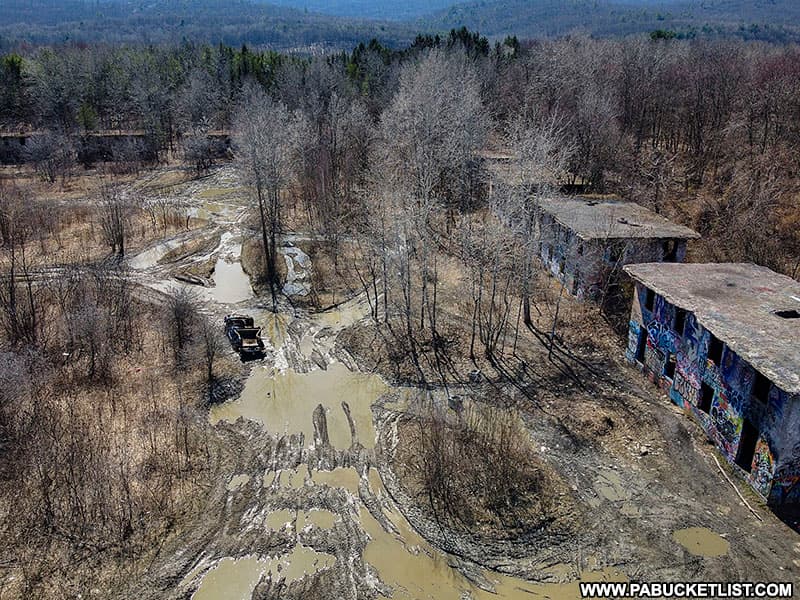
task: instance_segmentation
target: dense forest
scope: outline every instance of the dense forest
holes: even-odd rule
[[[408,20],[450,7],[456,2],[452,0],[408,0],[402,3],[385,0],[262,0],[268,3],[317,13],[358,18],[402,20]]]
[[[425,3],[319,2],[280,0],[274,4],[252,0],[225,2],[220,0],[136,2],[72,0],[7,0],[0,4],[0,48],[13,49],[21,45],[76,43],[180,43],[184,40],[238,46],[242,44],[279,50],[348,49],[373,36],[389,47],[400,48],[410,43],[418,32],[432,35],[465,26],[497,40],[509,35],[527,38],[561,36],[573,32],[598,37],[640,34],[661,30],[679,37],[733,38],[779,42],[800,41],[800,8],[793,0],[723,1],[673,0],[567,0],[497,0],[461,3],[438,1]]]
[[[714,0],[710,1],[690,0],[608,0],[599,2],[595,0],[499,0],[494,2],[471,2],[455,5],[425,21],[429,24],[445,28],[466,26],[492,36],[514,34],[523,37],[561,36],[571,32],[580,32],[598,37],[622,36],[658,30],[670,31],[681,37],[733,37],[748,40],[763,40],[777,42],[800,41],[800,5],[790,0]]]
[[[255,3],[249,0],[204,0],[197,2],[166,0],[152,3],[92,2],[73,1],[63,3],[50,0],[12,0],[0,4],[0,48],[13,48],[19,45],[57,44],[67,42],[121,44],[179,44],[183,40],[234,45],[246,44],[280,49],[299,49],[309,52],[323,48],[347,48],[372,37],[378,37],[394,44],[404,44],[413,39],[412,27],[385,21],[370,21],[310,13],[285,7]]]
[[[270,52],[188,44],[170,48],[102,47],[64,47],[3,56],[0,119],[5,130],[46,130],[63,141],[49,151],[69,145],[72,137],[97,129],[143,130],[152,155],[175,147],[176,141],[208,130],[229,130],[245,84],[251,80],[292,110],[303,110],[319,133],[314,152],[325,155],[332,101],[363,105],[375,124],[398,86],[398,68],[431,47],[461,48],[481,77],[481,94],[499,136],[517,118],[556,121],[573,151],[567,168],[573,181],[584,181],[594,192],[615,192],[693,225],[714,241],[706,258],[754,260],[796,275],[797,227],[789,208],[796,192],[798,117],[800,110],[800,53],[796,47],[729,41],[630,40],[606,41],[581,37],[522,45],[514,37],[493,46],[484,38],[461,29],[444,38],[421,36],[405,50],[395,52],[375,41],[349,52],[318,59],[303,59]]]

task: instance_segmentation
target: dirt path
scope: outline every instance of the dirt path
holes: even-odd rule
[[[339,331],[367,316],[368,308],[356,298],[328,314],[311,315],[286,305],[276,316],[262,308],[238,262],[245,200],[227,167],[199,183],[188,184],[178,192],[210,221],[208,226],[151,247],[129,261],[139,284],[160,293],[186,284],[173,278],[175,268],[214,260],[213,287],[197,287],[205,311],[217,317],[235,310],[253,315],[269,334],[265,360],[253,363],[240,397],[210,410],[217,445],[222,449],[216,468],[216,484],[202,513],[197,514],[188,534],[165,542],[145,575],[120,597],[167,598],[401,598],[405,599],[578,598],[577,579],[798,581],[799,537],[761,508],[763,522],[755,520],[720,476],[698,431],[618,361],[609,361],[603,378],[584,373],[585,387],[542,396],[538,408],[526,407],[527,423],[541,454],[572,492],[562,500],[577,525],[577,532],[548,531],[488,547],[439,527],[420,511],[395,479],[389,465],[397,432],[398,399],[405,391],[391,389],[379,376],[359,373],[355,359],[336,343]],[[169,250],[208,235],[220,235],[216,246],[167,265],[158,263]],[[292,286],[303,289],[310,258],[286,245]],[[574,434],[585,413],[593,424],[599,413],[610,419],[609,433],[593,437]],[[213,207],[202,195],[213,189]],[[571,415],[564,422],[554,415]],[[517,576],[502,575],[483,566]]]

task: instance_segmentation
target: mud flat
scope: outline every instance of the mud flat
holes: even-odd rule
[[[263,559],[252,557],[246,557],[238,559],[226,558],[221,560],[217,566],[206,574],[197,590],[192,596],[193,600],[249,600],[256,586],[262,578],[274,578],[279,577],[288,583],[292,583],[301,580],[307,575],[329,567],[334,563],[333,556],[316,552],[308,547],[297,545],[289,554],[273,558]]]
[[[357,442],[367,448],[374,448],[376,434],[372,419],[371,404],[389,388],[380,377],[351,371],[341,363],[335,362],[326,369],[300,373],[289,370],[282,373],[273,373],[272,369],[257,367],[247,381],[243,392],[238,400],[213,407],[210,416],[212,424],[222,420],[232,422],[241,417],[259,422],[273,432],[301,432],[310,443],[314,438],[314,429],[311,414],[318,405],[323,406],[327,417],[327,434],[333,447],[339,449],[349,448],[353,442],[353,430]],[[350,413],[354,429],[350,425],[346,410]]]
[[[493,572],[465,563],[435,548],[414,530],[388,493],[377,467],[385,463],[375,454],[377,434],[372,405],[391,389],[379,376],[352,371],[329,355],[330,346],[318,346],[315,332],[359,319],[360,307],[348,307],[345,314],[317,316],[303,338],[306,349],[326,354],[327,368],[303,372],[260,365],[254,367],[239,398],[212,408],[209,417],[216,426],[235,430],[240,427],[262,428],[280,440],[282,459],[272,458],[257,490],[239,474],[228,485],[229,502],[242,503],[248,530],[270,532],[267,536],[291,536],[292,550],[285,549],[284,560],[262,554],[226,557],[222,573],[206,572],[194,597],[203,599],[218,597],[219,580],[232,580],[230,589],[250,591],[255,596],[280,589],[286,597],[355,598],[390,598],[404,600],[518,600],[534,598],[579,598],[577,582],[543,584]],[[624,579],[622,574],[609,568],[581,574],[588,580]],[[295,329],[296,324],[284,323],[286,331]],[[242,483],[232,490],[234,480]],[[329,588],[317,588],[324,581]]]

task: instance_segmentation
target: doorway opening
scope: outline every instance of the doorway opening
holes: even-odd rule
[[[751,472],[753,459],[755,450],[759,437],[759,431],[748,419],[744,419],[736,460],[736,464],[747,472]]]

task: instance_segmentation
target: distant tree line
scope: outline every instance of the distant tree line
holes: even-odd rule
[[[151,2],[60,0],[4,0],[0,5],[0,51],[24,47],[68,43],[91,44],[180,44],[184,39],[202,43],[250,46],[282,50],[325,50],[350,48],[361,40],[377,37],[382,43],[399,48],[411,42],[417,31],[432,35],[465,26],[497,39],[512,34],[527,38],[552,38],[581,32],[594,37],[616,37],[647,34],[653,30],[674,31],[679,38],[730,38],[784,43],[800,41],[800,6],[793,0],[702,2],[685,0],[657,3],[650,0],[536,0],[479,0],[468,2],[441,0],[395,3],[363,1],[278,0],[271,3],[258,0],[158,0]]]
[[[493,44],[478,34],[460,28],[445,36],[420,35],[406,48],[395,51],[374,40],[349,51],[320,57],[300,57],[268,51],[184,43],[173,47],[68,46],[0,57],[0,123],[5,131],[40,130],[54,136],[45,148],[31,149],[30,160],[51,171],[69,162],[71,138],[96,130],[134,130],[142,133],[141,146],[129,152],[164,158],[180,150],[202,171],[217,154],[208,149],[207,132],[232,129],[244,99],[255,90],[302,117],[307,133],[296,164],[298,186],[308,213],[318,213],[320,222],[333,223],[330,206],[338,206],[354,219],[353,193],[375,161],[368,151],[400,87],[402,70],[433,50],[464,57],[479,83],[479,95],[497,140],[517,119],[561,124],[565,143],[574,149],[559,176],[563,184],[589,191],[619,193],[700,229],[710,241],[706,257],[753,259],[796,275],[792,257],[798,243],[790,201],[796,191],[800,121],[800,51],[796,45],[781,46],[737,41],[678,40],[662,34],[649,39],[597,40],[583,37],[521,43],[515,37]],[[464,87],[461,82],[444,80],[438,83],[440,95]],[[753,239],[742,240],[743,231],[752,232]]]

